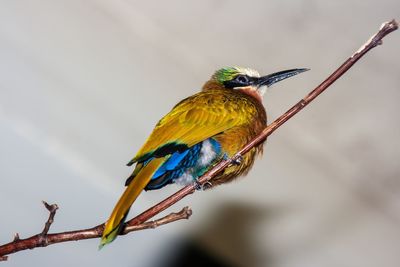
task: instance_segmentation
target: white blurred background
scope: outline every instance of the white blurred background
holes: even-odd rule
[[[124,181],[132,169],[124,166],[135,154],[157,121],[179,100],[198,91],[217,68],[234,65],[252,67],[265,74],[290,68],[306,67],[312,70],[274,86],[265,97],[270,122],[312,89],[366,41],[379,27],[381,23],[400,16],[399,0],[299,1],[120,1],[91,0],[85,1],[32,1],[2,0],[0,4],[0,188],[1,218],[0,244],[9,242],[16,231],[23,238],[40,232],[48,214],[39,201],[44,200],[61,206],[50,232],[91,227],[105,220],[122,192]],[[3,266],[163,266],[183,251],[184,243],[191,242],[228,266],[324,267],[333,266],[400,266],[400,127],[399,118],[400,80],[399,31],[384,39],[384,45],[373,50],[320,97],[271,136],[267,142],[265,153],[248,176],[234,183],[206,192],[199,192],[183,200],[168,211],[176,211],[188,204],[195,211],[189,221],[183,221],[122,237],[101,251],[97,251],[98,239],[60,244],[12,255]],[[178,189],[173,185],[160,190],[142,194],[131,210],[131,217]],[[194,266],[201,258],[191,257]]]

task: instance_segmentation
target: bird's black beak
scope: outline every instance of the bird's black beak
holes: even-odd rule
[[[286,70],[274,73],[264,76],[260,77],[256,83],[258,87],[265,86],[269,87],[270,86],[275,83],[276,83],[285,79],[296,75],[309,70],[310,69],[304,68],[300,68],[302,69],[294,69]]]

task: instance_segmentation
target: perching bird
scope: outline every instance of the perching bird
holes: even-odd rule
[[[134,171],[126,182],[127,188],[116,205],[105,226],[102,237],[100,247],[112,242],[122,229],[123,224],[131,206],[143,189],[148,190],[158,189],[168,184],[173,183],[186,185],[196,183],[197,179],[224,157],[231,157],[241,148],[264,129],[267,123],[266,112],[262,103],[262,97],[267,87],[275,83],[308,70],[309,69],[295,69],[287,70],[260,77],[258,72],[249,68],[229,67],[218,70],[203,87],[202,91],[187,98],[178,103],[173,109],[158,122],[153,131],[145,143],[128,165],[136,164]],[[230,166],[210,181],[212,186],[228,182],[239,176],[248,172],[252,166],[256,155],[262,152],[262,143],[244,155],[241,164]]]

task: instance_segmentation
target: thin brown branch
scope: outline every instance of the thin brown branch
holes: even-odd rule
[[[42,201],[42,202],[45,207],[49,212],[49,217],[45,224],[44,228],[41,233],[41,234],[38,235],[39,240],[39,244],[41,244],[41,246],[47,246],[47,241],[46,237],[53,222],[54,222],[54,218],[58,209],[58,208],[57,204],[53,204],[51,205],[44,201]],[[17,237],[18,236],[14,236],[14,241]],[[18,238],[19,240],[19,235]]]
[[[385,36],[398,28],[397,22],[393,20],[383,24],[378,32],[374,35],[358,50],[324,81],[313,90],[290,109],[265,128],[260,134],[239,151],[231,158],[220,162],[198,180],[201,185],[206,185],[215,176],[231,164],[235,164],[240,161],[243,155],[256,146],[265,141],[266,138],[287,121],[301,110],[325,90],[348,70],[362,57],[370,50],[378,45],[382,44],[382,40]],[[23,250],[36,248],[62,242],[94,238],[100,237],[104,227],[104,223],[92,228],[81,230],[52,234],[48,234],[49,229],[54,219],[56,209],[51,209],[52,205],[46,206],[50,213],[49,218],[42,233],[23,240],[16,234],[13,241],[7,244],[0,246],[0,261],[7,260],[7,255]],[[148,220],[195,191],[195,185],[191,185],[183,188],[174,194],[140,214],[126,223],[122,235],[134,231],[157,227],[177,220],[190,218],[191,210],[187,207],[176,213],[172,213],[160,219],[153,221]]]
[[[22,240],[17,234],[15,235],[13,241],[7,244],[0,246],[0,261],[3,261],[7,260],[7,255],[23,250],[32,249],[39,247],[45,247],[52,244],[70,241],[75,241],[85,239],[97,238],[101,237],[104,227],[104,223],[91,228],[80,230],[58,233],[48,234],[49,229],[54,219],[55,213],[58,208],[56,204],[50,205],[44,204],[49,211],[49,219],[46,221],[44,229],[41,233]],[[182,210],[176,213],[172,213],[154,221],[149,221],[139,224],[130,226],[126,226],[124,230],[121,234],[122,235],[135,231],[147,229],[152,229],[162,225],[184,219],[188,219],[192,213],[191,209],[185,206]]]
[[[171,213],[168,215],[160,219],[151,221],[148,221],[142,224],[134,225],[127,225],[124,230],[121,234],[122,235],[128,234],[129,232],[147,229],[152,228],[156,228],[159,226],[179,220],[183,219],[187,219],[192,215],[192,211],[189,207],[185,207],[179,212],[175,213]]]

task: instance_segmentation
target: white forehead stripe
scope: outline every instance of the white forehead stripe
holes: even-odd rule
[[[256,70],[249,68],[245,68],[237,67],[237,68],[240,72],[245,74],[250,77],[260,77],[260,75]]]

